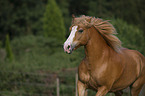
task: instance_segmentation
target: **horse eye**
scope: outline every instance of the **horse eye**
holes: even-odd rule
[[[81,29],[79,30],[77,31],[81,33],[83,32],[83,29]]]

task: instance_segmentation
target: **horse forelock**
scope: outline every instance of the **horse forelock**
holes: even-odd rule
[[[94,26],[96,30],[100,33],[106,42],[111,48],[117,52],[120,52],[120,48],[122,47],[121,45],[121,41],[118,39],[119,38],[114,35],[118,33],[116,31],[112,24],[108,22],[110,20],[105,20],[105,21],[99,18],[91,17],[83,15],[82,16],[75,18],[74,23],[73,21],[72,25],[81,25],[85,27],[89,27],[87,28]]]

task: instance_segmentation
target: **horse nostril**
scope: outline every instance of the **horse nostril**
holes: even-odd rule
[[[67,49],[71,49],[69,48],[72,46],[68,45]]]

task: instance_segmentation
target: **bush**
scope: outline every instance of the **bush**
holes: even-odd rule
[[[113,24],[116,29],[118,34],[117,37],[119,37],[119,38],[122,42],[123,47],[125,47],[131,49],[137,50],[141,52],[141,53],[145,55],[145,49],[144,51],[145,45],[145,39],[143,33],[144,32],[137,27],[133,25],[128,24],[124,21],[120,19],[112,19],[111,23]]]
[[[83,50],[80,47],[80,49],[76,51],[71,55],[64,53],[63,48],[57,40],[53,38],[45,38],[42,36],[35,36],[31,35],[29,36],[14,38],[16,39],[12,40],[11,45],[12,46],[15,57],[16,61],[15,59],[12,63],[6,62],[5,62],[0,65],[2,69],[3,67],[4,69],[2,70],[12,70],[24,72],[38,71],[43,70],[56,72],[63,69],[68,68],[76,67],[79,65],[80,61],[83,57],[84,56],[82,53]],[[6,65],[8,66],[5,66]]]

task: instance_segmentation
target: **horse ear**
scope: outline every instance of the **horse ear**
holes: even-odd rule
[[[86,21],[90,23],[92,18],[93,17],[89,17]]]
[[[76,15],[72,14],[72,23],[74,23],[75,16]]]

